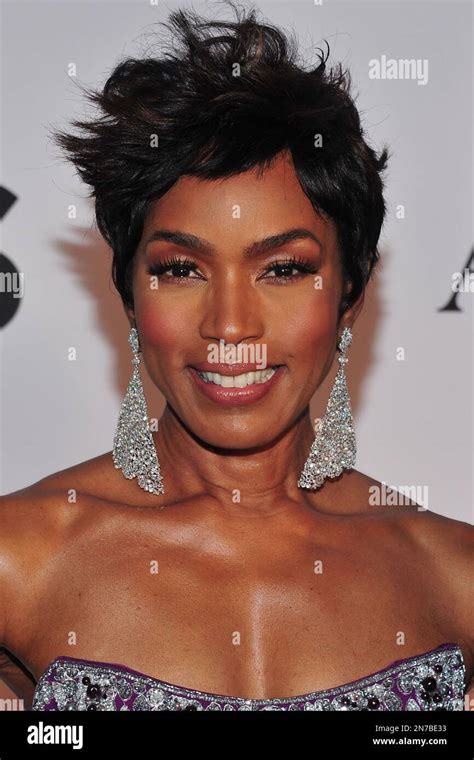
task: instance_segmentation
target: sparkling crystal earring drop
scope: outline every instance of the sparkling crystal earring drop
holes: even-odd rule
[[[156,450],[149,426],[148,415],[139,369],[140,359],[139,355],[140,351],[138,333],[135,327],[132,327],[128,338],[133,354],[132,363],[134,367],[132,377],[129,383],[125,397],[122,403],[113,445],[113,460],[116,468],[122,470],[125,477],[129,479],[137,477],[138,485],[145,491],[159,495],[164,493],[164,489]]]
[[[340,366],[331,390],[325,414],[321,421],[309,454],[297,485],[302,488],[317,489],[322,485],[326,478],[334,478],[340,475],[344,469],[350,469],[354,467],[356,459],[356,445],[353,421],[344,367],[348,360],[345,353],[352,341],[352,333],[349,327],[345,327],[340,337],[339,346],[341,354],[338,358]]]

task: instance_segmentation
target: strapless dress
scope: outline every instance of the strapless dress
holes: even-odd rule
[[[209,710],[223,711],[301,710],[324,711],[338,710],[407,711],[464,710],[466,668],[461,647],[454,643],[445,643],[427,652],[395,661],[384,668],[365,677],[335,687],[296,696],[261,699],[250,699],[228,695],[211,693],[170,683],[150,676],[117,663],[95,661],[60,655],[49,664],[37,681],[31,710],[42,711],[72,710],[109,711]]]

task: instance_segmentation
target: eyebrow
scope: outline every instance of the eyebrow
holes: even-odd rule
[[[249,257],[256,256],[283,245],[289,242],[302,239],[309,239],[315,242],[322,248],[322,244],[315,234],[309,230],[304,228],[294,228],[275,235],[269,236],[261,240],[252,243],[244,249],[244,256]],[[216,247],[208,241],[186,232],[162,229],[156,229],[150,234],[145,243],[146,246],[155,241],[163,241],[170,242],[193,251],[205,254],[216,254]]]

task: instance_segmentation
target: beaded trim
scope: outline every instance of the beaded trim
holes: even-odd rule
[[[38,681],[33,700],[32,710],[64,709],[101,710],[179,710],[185,709],[238,710],[378,710],[463,710],[465,666],[461,648],[456,644],[444,644],[428,652],[394,662],[380,671],[339,686],[290,697],[277,697],[269,699],[251,699],[213,693],[172,684],[118,664],[86,660],[65,656],[57,657],[46,669]]]

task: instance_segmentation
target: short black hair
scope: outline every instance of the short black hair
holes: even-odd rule
[[[351,94],[351,75],[340,66],[326,67],[330,51],[318,48],[318,65],[309,68],[300,63],[296,38],[271,25],[259,22],[254,8],[243,10],[232,0],[225,1],[236,13],[236,21],[206,20],[190,10],[175,10],[162,25],[175,34],[168,50],[156,57],[126,58],[115,67],[101,91],[85,88],[86,97],[100,108],[101,114],[91,121],[74,120],[71,125],[83,131],[80,135],[53,130],[53,140],[73,162],[82,180],[92,188],[89,197],[94,197],[97,226],[113,251],[112,278],[125,306],[133,308],[132,264],[150,204],[167,192],[183,174],[212,180],[227,177],[258,167],[259,177],[281,151],[290,154],[301,186],[317,212],[330,217],[335,223],[344,279],[351,291],[343,296],[339,310],[340,317],[364,290],[379,256],[377,246],[385,214],[382,176],[389,154],[385,146],[379,156],[365,140],[359,114]]]

